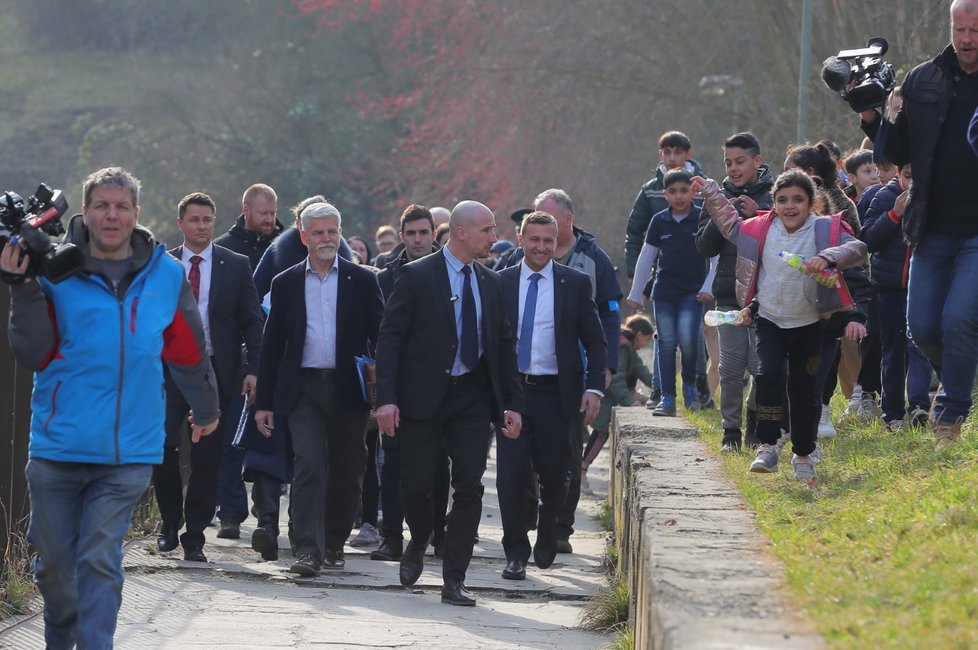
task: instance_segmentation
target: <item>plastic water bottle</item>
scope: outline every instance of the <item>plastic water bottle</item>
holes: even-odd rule
[[[738,310],[727,311],[709,310],[704,314],[704,323],[708,326],[715,326],[727,324],[737,326],[743,325],[746,321],[743,313]]]
[[[839,288],[838,273],[835,269],[828,269],[816,271],[808,267],[808,259],[801,255],[784,251],[778,252],[778,255],[786,264],[812,279],[821,285],[830,288]]]

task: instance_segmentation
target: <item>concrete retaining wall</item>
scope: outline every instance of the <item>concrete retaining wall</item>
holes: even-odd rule
[[[635,631],[636,648],[820,648],[825,645],[810,622],[793,608],[785,593],[782,566],[768,549],[768,540],[757,531],[754,518],[735,485],[724,476],[721,464],[708,453],[692,425],[680,418],[653,417],[648,409],[616,408],[612,426],[612,474],[608,494],[614,514],[620,563],[628,578],[631,596],[631,621]]]

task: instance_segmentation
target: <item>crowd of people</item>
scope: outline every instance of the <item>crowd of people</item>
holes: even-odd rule
[[[978,364],[978,301],[973,290],[978,232],[968,179],[978,175],[978,0],[951,2],[952,42],[938,57],[913,69],[882,110],[861,111],[862,144],[845,155],[833,141],[788,146],[780,174],[766,161],[752,132],[733,133],[722,143],[725,177],[714,181],[692,157],[692,141],[679,130],[666,131],[657,142],[660,165],[636,197],[626,228],[627,304],[636,312],[622,322],[616,268],[594,236],[578,227],[570,195],[548,188],[512,216],[517,241],[499,240],[493,210],[470,199],[448,210],[412,204],[371,238],[344,235],[342,212],[321,194],[296,203],[290,228],[279,222],[279,196],[260,182],[243,192],[241,213],[227,232],[216,237],[217,207],[209,195],[194,191],[177,202],[176,223],[184,242],[169,251],[138,223],[140,181],[121,167],[100,168],[84,181],[82,213],[69,220],[66,238],[84,253],[78,273],[58,283],[30,272],[29,257],[14,239],[0,253],[0,277],[11,286],[10,342],[19,361],[35,372],[28,474],[35,578],[44,600],[46,642],[51,648],[111,647],[122,591],[121,544],[135,503],[151,484],[161,509],[158,550],[206,563],[204,530],[217,516],[220,538],[237,539],[249,514],[257,521],[249,544],[266,562],[280,559],[280,499],[289,489],[288,570],[302,578],[345,569],[344,546],[371,547],[370,559],[397,562],[402,585],[418,581],[429,546],[442,561],[442,603],[475,606],[464,580],[477,541],[487,457],[495,442],[506,580],[525,580],[528,564],[548,570],[559,553],[572,553],[575,514],[590,466],[609,436],[611,407],[648,407],[658,417],[703,409],[721,409],[723,453],[754,449],[750,472],[774,473],[789,440],[794,478],[813,485],[825,441],[843,416],[881,419],[888,433],[929,426],[939,450],[960,440]],[[846,413],[832,414],[829,399],[838,387],[849,401]],[[184,486],[179,449],[189,443],[189,482]],[[638,353],[652,346],[651,369]]]

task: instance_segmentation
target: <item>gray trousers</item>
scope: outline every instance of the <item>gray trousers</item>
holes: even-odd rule
[[[369,414],[368,410],[345,410],[337,404],[334,380],[321,378],[304,370],[300,380],[300,394],[288,418],[294,457],[294,475],[291,494],[293,529],[297,556],[309,555],[322,562],[326,550],[341,551],[351,531],[360,497],[367,453],[365,438]]]
[[[758,370],[758,360],[755,337],[755,326],[745,327],[723,325],[718,327],[720,344],[719,363],[720,387],[720,407],[724,429],[732,428],[741,429],[745,372],[752,376],[747,404],[749,409],[754,409],[755,397],[755,383],[753,379]],[[717,307],[722,310],[732,309],[735,307]]]

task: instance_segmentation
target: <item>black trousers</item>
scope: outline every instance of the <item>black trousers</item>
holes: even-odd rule
[[[384,463],[381,469],[381,496],[384,515],[382,530],[382,537],[386,539],[403,539],[404,515],[401,500],[401,452],[397,437],[381,436],[384,453]],[[443,450],[441,460],[437,467],[432,497],[434,511],[433,516],[433,532],[436,540],[443,539],[447,518],[447,512],[450,487],[450,477],[448,456]]]
[[[192,444],[190,452],[191,470],[185,497],[180,469],[180,459],[181,429],[186,422],[190,411],[189,405],[176,385],[169,378],[166,385],[165,438],[162,464],[153,467],[153,484],[163,523],[166,527],[180,527],[182,522],[186,521],[186,531],[180,537],[181,544],[186,549],[203,547],[205,541],[204,530],[214,517],[217,499],[218,476],[223,450],[223,438],[220,429]]]
[[[760,442],[774,445],[779,437],[784,410],[783,400],[784,387],[787,382],[791,438],[794,454],[805,456],[814,451],[820,408],[816,380],[819,367],[821,344],[821,328],[818,322],[798,328],[782,329],[767,319],[758,318],[756,343],[760,370],[757,376],[757,435]],[[787,359],[787,377],[785,377],[785,363]]]
[[[584,446],[588,438],[586,428],[581,417],[576,417],[568,423],[570,431],[570,446],[569,450],[570,478],[567,495],[558,511],[556,530],[558,539],[567,540],[573,534],[576,511],[580,498],[581,476],[581,468]]]
[[[861,363],[858,381],[864,393],[869,392],[880,394],[882,388],[881,366],[882,362],[882,347],[880,331],[880,318],[877,291],[874,287],[869,305],[866,324],[867,334],[859,343]]]
[[[541,385],[523,384],[526,407],[521,435],[515,439],[507,438],[500,430],[497,434],[497,490],[503,529],[503,545],[507,560],[529,561],[531,549],[528,536],[526,485],[534,470],[539,476],[540,504],[538,513],[528,513],[537,519],[537,538],[554,538],[557,514],[566,497],[569,480],[570,450],[571,445],[569,424],[564,414],[558,386],[555,377],[553,383]]]
[[[472,377],[458,384],[451,385],[437,411],[436,420],[413,420],[402,417],[397,435],[401,450],[402,503],[405,517],[414,544],[426,546],[435,526],[435,511],[433,497],[436,472],[445,451],[451,462],[451,484],[454,490],[452,506],[447,523],[442,577],[447,581],[463,581],[471,558],[481,516],[484,488],[482,481],[487,459],[486,435],[491,419],[491,391],[482,380]]]
[[[380,490],[379,475],[377,469],[377,457],[379,434],[377,423],[371,420],[368,425],[366,437],[367,452],[366,465],[362,487],[362,512],[361,517],[362,523],[369,523],[376,528],[378,521],[378,510],[380,499]]]
[[[296,556],[311,556],[321,562],[326,550],[341,551],[352,529],[360,497],[367,453],[365,438],[369,412],[365,410],[345,410],[337,403],[334,379],[319,372],[302,370],[297,401],[288,416],[294,459],[294,475],[291,495],[293,531]]]

